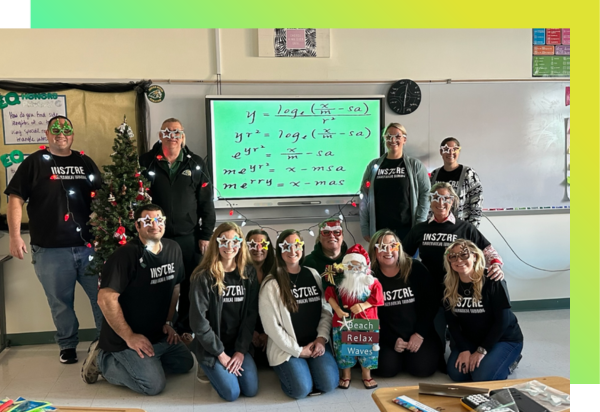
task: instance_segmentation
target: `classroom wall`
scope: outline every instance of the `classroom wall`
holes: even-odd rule
[[[531,77],[531,31],[527,29],[496,30],[422,29],[401,30],[383,29],[331,29],[331,58],[302,59],[258,58],[258,30],[244,29],[220,29],[222,81],[388,81],[404,78],[419,80],[460,79],[510,79]],[[5,56],[10,56],[14,64],[2,64],[0,78],[21,81],[47,80],[62,81],[66,80],[93,81],[131,79],[191,79],[211,81],[216,79],[215,32],[211,29],[193,30],[3,30]],[[524,260],[545,268],[563,268],[569,259],[569,214],[556,215],[494,216],[491,221],[508,237],[511,244]],[[5,264],[7,330],[9,334],[54,330],[51,317],[43,291],[34,273],[29,254],[24,261],[13,259]],[[481,230],[506,260],[505,270],[512,300],[532,300],[569,297],[569,271],[553,274],[535,271],[520,263],[488,222],[483,221]],[[81,328],[94,328],[88,300],[78,286],[75,306]],[[195,151],[205,154],[206,144],[200,140],[189,143]],[[0,254],[8,254],[8,235],[0,238]],[[358,221],[349,222],[349,228],[358,240],[360,236]],[[306,247],[311,249],[314,239],[306,236]],[[317,220],[297,225],[306,228]],[[274,228],[280,230],[288,226],[278,223]],[[152,126],[161,120],[150,118]],[[221,91],[227,94],[227,83]],[[197,111],[196,116],[203,116],[203,112]]]

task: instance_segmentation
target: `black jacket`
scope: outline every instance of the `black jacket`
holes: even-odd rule
[[[170,238],[194,234],[196,240],[209,240],[214,229],[216,217],[212,197],[212,186],[209,179],[208,170],[201,157],[191,152],[187,147],[182,148],[183,158],[176,176],[171,180],[168,173],[159,164],[156,156],[162,154],[161,142],[157,142],[149,152],[142,155],[139,160],[140,165],[145,168],[143,174],[150,182],[150,193],[152,197],[152,202],[160,206],[164,211],[167,221],[165,232],[165,237]],[[202,225],[199,224],[199,219],[202,219]]]
[[[220,338],[221,315],[223,307],[223,297],[218,292],[217,287],[213,285],[212,277],[203,272],[191,281],[190,292],[190,326],[195,335],[190,348],[195,354],[198,361],[208,366],[213,367],[219,355],[224,351],[224,346]],[[252,265],[247,265],[245,269],[246,279],[241,280],[246,292],[246,298],[243,304],[239,333],[233,350],[246,355],[250,350],[254,330],[258,313],[258,297],[259,285],[255,270]]]
[[[342,263],[343,258],[345,255],[348,248],[344,240],[341,247],[341,252],[339,257],[335,260],[328,257],[323,253],[322,244],[320,243],[315,243],[313,251],[308,255],[305,258],[303,265],[315,269],[319,274],[323,274],[327,265],[331,265],[335,263]]]

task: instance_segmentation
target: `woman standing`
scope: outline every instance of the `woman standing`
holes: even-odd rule
[[[299,399],[311,394],[330,392],[337,386],[338,372],[336,363],[328,343],[332,317],[331,309],[325,300],[320,277],[316,270],[302,266],[303,258],[303,242],[299,232],[291,228],[282,232],[277,240],[276,265],[262,283],[259,299],[259,311],[264,330],[268,336],[267,355],[270,364],[278,376],[284,393],[292,398]]]
[[[234,223],[227,222],[222,224],[214,231],[202,262],[192,273],[190,298],[190,323],[195,336],[190,349],[195,353],[198,363],[221,398],[230,401],[236,400],[240,394],[250,397],[255,396],[258,390],[258,380],[256,366],[249,352],[257,316],[258,283],[254,268],[249,263],[248,251],[240,228]]]
[[[483,189],[479,178],[476,172],[470,167],[459,164],[458,159],[461,148],[459,141],[453,137],[447,137],[441,142],[440,149],[440,154],[443,160],[443,166],[434,170],[431,174],[431,186],[438,182],[446,182],[450,184],[456,192],[459,200],[457,207],[456,217],[469,222],[478,228],[479,226],[482,214],[483,194]]]
[[[261,229],[255,229],[248,232],[246,236],[246,240],[251,259],[256,272],[259,285],[263,282],[264,278],[270,273],[275,263],[275,258],[274,247],[267,232]],[[252,340],[254,360],[257,365],[269,365],[266,356],[267,335],[265,333],[259,316],[257,320]]]
[[[384,229],[375,233],[369,245],[369,249],[374,275],[380,282],[383,289],[384,305],[379,308],[380,328],[380,341],[379,366],[375,373],[383,377],[393,377],[404,370],[415,377],[427,377],[435,373],[439,363],[442,345],[434,329],[433,319],[438,310],[439,305],[436,288],[430,274],[422,263],[410,257],[404,253],[398,236],[392,231]]]
[[[447,272],[445,278],[444,302],[449,329],[454,341],[451,354],[448,360],[448,375],[456,382],[502,380],[506,379],[510,372],[510,367],[520,356],[523,346],[523,336],[516,317],[510,309],[510,304],[503,282],[493,282],[487,279],[484,273],[485,260],[482,252],[473,242],[459,238],[447,248],[444,264]]]
[[[370,241],[370,237],[378,230],[389,228],[402,240],[415,224],[425,221],[427,215],[430,183],[426,169],[420,161],[405,154],[403,148],[407,138],[406,128],[398,123],[390,123],[383,134],[387,150],[383,156],[370,162],[364,173],[361,186],[362,199],[360,203],[360,216],[361,232],[366,241]]]

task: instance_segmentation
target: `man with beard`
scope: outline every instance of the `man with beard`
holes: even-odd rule
[[[319,224],[319,230],[313,251],[305,257],[304,264],[305,266],[314,268],[317,272],[321,274],[325,271],[327,266],[341,263],[344,256],[347,250],[347,246],[344,240],[343,231],[340,220],[336,218],[329,218]],[[324,284],[325,288],[328,285]]]
[[[165,373],[187,373],[194,365],[193,356],[173,328],[172,321],[180,290],[179,286],[185,275],[181,249],[175,241],[162,238],[165,231],[165,217],[161,208],[153,204],[138,207],[135,213],[135,224],[139,237],[118,248],[105,263],[102,274],[98,302],[105,317],[99,340],[92,344],[82,369],[82,379],[89,384],[95,383],[100,374],[110,383],[127,387],[141,394],[156,395],[164,389],[166,382]]]

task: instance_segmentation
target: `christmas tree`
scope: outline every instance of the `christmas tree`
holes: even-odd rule
[[[92,194],[93,199],[90,218],[91,232],[94,237],[92,244],[96,253],[88,266],[88,273],[95,275],[100,275],[105,261],[116,249],[137,235],[134,225],[134,212],[137,207],[149,203],[151,199],[147,192],[149,185],[148,181],[141,175],[142,169],[139,164],[134,135],[126,120],[115,130],[116,135],[111,156],[113,161],[112,165],[103,166],[104,171],[102,175],[103,183],[102,188]]]

